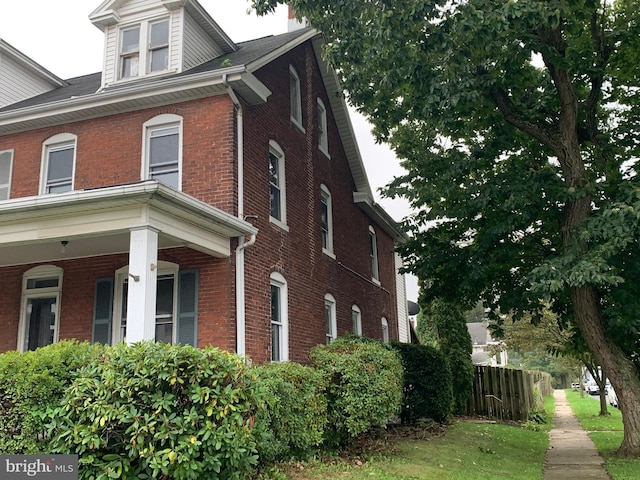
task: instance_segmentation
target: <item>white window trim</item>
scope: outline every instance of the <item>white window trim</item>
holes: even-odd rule
[[[317,99],[318,108],[317,112],[318,118],[318,147],[321,152],[329,159],[331,158],[328,149],[327,112],[326,108],[324,104],[320,98]]]
[[[271,211],[269,205],[269,218],[270,222],[278,226],[286,231],[290,231],[287,222],[287,207],[286,194],[286,181],[285,158],[282,148],[274,141],[269,141],[269,152],[274,154],[278,159],[278,165],[280,177],[280,206],[281,220],[271,216]],[[271,185],[269,181],[269,189]]]
[[[352,305],[352,326],[353,324],[353,320],[355,315],[357,315],[357,321],[355,327],[354,329],[353,327],[353,332],[355,335],[362,336],[362,320],[361,311],[360,309],[356,304]]]
[[[125,82],[156,75],[163,75],[175,71],[171,64],[172,44],[172,24],[171,17],[163,16],[142,21],[134,22],[122,25],[118,28],[117,35],[117,44],[116,49],[117,61],[115,77],[117,82]],[[168,62],[167,69],[151,72],[151,53],[149,37],[152,24],[163,22],[168,20]],[[123,57],[122,46],[123,32],[138,27],[139,27],[138,52],[138,76],[123,77],[122,62]]]
[[[292,91],[290,91],[290,101],[292,100],[296,102],[296,107],[299,114],[299,118],[297,118],[293,115],[294,113],[294,107],[292,103],[290,110],[290,119],[293,124],[305,134],[305,130],[303,124],[302,99],[302,90],[301,85],[300,78],[297,72],[294,67],[290,65],[289,67],[290,77],[290,90],[293,82],[296,86],[296,92],[295,99]]]
[[[389,330],[389,325],[388,321],[385,317],[381,317],[381,327],[382,339],[383,343],[389,343],[390,339]]]
[[[334,251],[333,232],[333,225],[332,202],[332,197],[330,191],[326,185],[322,184],[320,187],[321,191],[321,203],[323,198],[326,199],[327,207],[327,247],[322,246],[322,252],[330,257],[334,259],[336,258]],[[322,237],[321,240],[322,243]]]
[[[63,277],[63,269],[52,265],[41,265],[26,271],[23,275],[22,293],[19,326],[17,344],[17,350],[21,352],[25,352],[26,330],[28,325],[27,312],[27,304],[29,299],[55,296],[57,308],[55,320],[53,343],[59,342],[60,314],[60,306]],[[33,289],[27,289],[29,279],[56,277],[58,278],[58,286],[54,287]]]
[[[331,343],[333,341],[337,338],[337,321],[336,316],[337,306],[335,298],[330,294],[327,293],[324,298],[324,315],[326,316],[326,312],[327,307],[331,307],[329,311],[331,316],[330,320],[331,326],[331,332],[327,332],[325,327],[325,336],[327,343]],[[325,318],[326,323],[326,317]]]
[[[378,252],[377,243],[377,235],[375,229],[371,226],[369,226],[369,235],[370,249],[373,245],[373,251],[370,255],[371,265],[371,275],[372,281],[378,285],[380,285],[379,272]]]
[[[150,119],[143,124],[142,157],[141,180],[147,180],[151,179],[150,171],[149,152],[150,136],[152,131],[173,126],[178,126],[178,190],[182,191],[183,154],[183,117],[173,114],[161,114]]]
[[[120,337],[121,322],[122,318],[123,294],[123,286],[125,279],[129,278],[129,266],[127,265],[115,271],[114,296],[112,330],[111,339],[112,337],[112,345],[125,341],[125,339]],[[163,261],[158,261],[157,270],[158,268],[157,276],[170,275],[174,275],[173,308],[173,321],[172,342],[174,345],[177,341],[178,298],[179,265],[171,262]]]
[[[12,177],[13,163],[14,149],[9,149],[7,150],[0,151],[0,155],[5,154],[9,154],[9,168],[7,182],[5,183],[0,183],[0,188],[7,188],[7,199],[0,198],[0,201],[7,200],[11,198],[11,187]]]
[[[50,148],[73,143],[74,154],[73,155],[73,163],[71,181],[71,186],[70,190],[73,191],[75,187],[75,178],[77,149],[77,136],[69,133],[62,133],[52,136],[43,142],[42,155],[40,174],[40,182],[39,189],[40,195],[50,195],[46,193],[47,185],[47,180],[49,164],[49,152]]]
[[[272,272],[270,275],[270,286],[278,286],[280,295],[279,299],[280,303],[280,316],[281,336],[279,357],[281,362],[288,361],[289,359],[289,333],[288,310],[288,291],[286,279],[279,272]]]

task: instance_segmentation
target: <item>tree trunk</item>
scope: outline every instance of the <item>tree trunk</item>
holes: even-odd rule
[[[640,377],[634,364],[617,345],[605,336],[603,319],[600,312],[595,289],[589,286],[571,288],[571,298],[575,311],[575,322],[592,353],[603,369],[608,373],[611,384],[614,388],[618,397],[619,408],[623,416],[624,436],[617,455],[625,457],[640,457]]]

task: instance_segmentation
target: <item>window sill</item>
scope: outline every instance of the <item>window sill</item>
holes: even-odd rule
[[[377,279],[372,277],[371,279],[372,283],[373,283],[378,286],[381,286],[381,282]]]
[[[301,122],[293,117],[290,117],[291,123],[299,130],[304,134],[306,133],[306,131]]]
[[[323,248],[322,250],[323,254],[324,254],[333,259],[334,261],[336,258],[336,257],[335,253],[327,249]]]
[[[319,147],[319,151],[329,160],[331,160],[331,157],[327,149],[320,146]]]
[[[270,223],[271,223],[283,230],[287,232],[289,232],[289,226],[286,224],[275,218],[270,216],[269,219]]]

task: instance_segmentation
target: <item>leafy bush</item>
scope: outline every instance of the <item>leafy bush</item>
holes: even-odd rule
[[[62,406],[50,411],[49,430],[53,436],[54,452],[80,455],[80,478],[85,480],[114,478],[131,479],[200,479],[204,478],[239,479],[258,462],[251,429],[257,404],[255,378],[250,376],[240,357],[214,348],[200,349],[156,343],[142,342],[129,346],[124,344],[105,348],[104,355],[83,368],[63,399]]]
[[[324,429],[327,419],[327,409],[326,400],[323,394],[324,383],[322,374],[313,368],[290,362],[284,363],[271,363],[256,367],[258,376],[266,401],[256,418],[256,435],[258,439],[258,450],[261,461],[268,462],[293,458],[305,458],[312,448],[322,442]]]
[[[71,382],[78,367],[85,364],[101,351],[101,347],[75,341],[64,341],[24,353],[13,351],[0,355],[0,452],[6,454],[34,454],[48,451],[47,439],[44,434],[42,417],[47,408],[58,404],[65,390]]]
[[[375,425],[384,425],[391,417],[399,412],[402,395],[402,366],[398,355],[380,342],[339,338],[329,345],[321,345],[313,348],[310,352],[311,363],[324,374],[327,382],[326,393],[328,408],[328,423],[325,432],[325,440],[330,445],[339,444],[366,431]]]
[[[429,418],[438,422],[444,422],[451,413],[453,403],[452,386],[452,377],[447,361],[441,352],[430,346],[392,342],[392,346],[401,356],[404,373],[404,381],[401,419],[403,423],[413,424],[423,418]]]

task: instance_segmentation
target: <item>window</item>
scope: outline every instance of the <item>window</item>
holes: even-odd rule
[[[336,302],[334,297],[330,294],[326,294],[324,302],[325,315],[326,329],[326,344],[330,344],[334,340],[337,338],[336,305]]]
[[[270,142],[269,149],[269,166],[270,220],[282,224],[286,224],[286,191],[284,154],[278,145],[274,142]]]
[[[10,188],[11,184],[12,170],[13,150],[7,150],[5,151],[0,151],[0,201],[10,199]]]
[[[134,78],[147,73],[163,71],[167,70],[169,66],[169,19],[144,23],[121,30],[120,45],[120,78]],[[141,44],[147,46],[146,50],[141,48]]]
[[[60,193],[73,190],[73,182],[75,163],[75,156],[77,136],[65,133],[56,135],[45,141],[43,146],[44,152],[41,179],[41,186],[40,190],[41,194]]]
[[[23,289],[22,300],[21,325],[18,342],[18,350],[23,351],[31,350],[54,343],[58,341],[59,319],[58,315],[63,272],[60,268],[49,265],[36,267],[26,272],[23,277]]]
[[[301,87],[299,77],[295,69],[290,65],[290,117],[292,122],[298,127],[304,131],[302,119]]]
[[[283,276],[277,272],[273,272],[270,277],[270,311],[271,333],[271,361],[284,361],[288,360],[288,314],[287,291],[287,285]]]
[[[143,174],[143,179],[155,179],[169,186],[181,190],[182,136],[182,118],[172,114],[162,114],[144,123]]]
[[[325,185],[321,185],[320,211],[321,227],[321,235],[323,252],[333,256],[333,247],[332,208],[331,195],[328,189]]]
[[[382,339],[383,343],[389,343],[389,327],[387,319],[384,317],[382,317],[381,322],[382,335]]]
[[[329,158],[328,145],[327,118],[326,111],[324,104],[321,99],[318,99],[318,109],[317,113],[318,117],[317,119],[318,125],[318,146],[321,152],[323,152]]]
[[[361,311],[357,305],[352,305],[352,333],[359,336],[363,335],[362,334]]]
[[[374,281],[379,281],[378,261],[377,244],[377,238],[375,230],[370,225],[369,230],[370,258],[371,264],[371,276]]]

